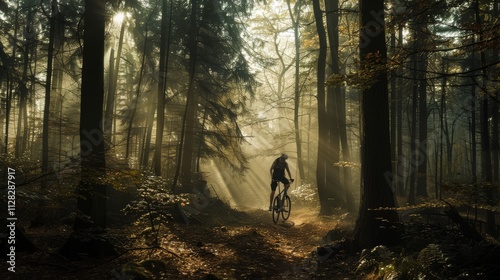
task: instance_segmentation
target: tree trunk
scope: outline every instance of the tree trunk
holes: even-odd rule
[[[108,81],[109,87],[106,103],[106,108],[104,116],[104,124],[103,122],[104,129],[105,139],[108,143],[112,143],[113,127],[117,128],[113,125],[115,120],[114,116],[115,106],[115,99],[117,91],[118,80],[118,76],[120,69],[121,56],[123,47],[124,33],[125,29],[125,25],[124,21],[121,23],[120,32],[117,53],[116,58],[113,58],[113,52],[113,48],[112,50],[110,60],[110,65],[109,69],[110,73],[109,77],[112,78]],[[116,63],[112,63],[112,59],[116,60]],[[109,146],[112,147],[112,145]]]
[[[400,179],[398,167],[398,154],[397,149],[396,140],[398,132],[397,123],[397,104],[397,82],[396,67],[390,71],[390,131],[391,153],[391,158],[392,168],[394,175],[392,179],[391,184],[396,195],[398,191],[396,187],[399,183]],[[390,53],[392,57],[396,54],[396,29],[392,29],[390,36]]]
[[[7,87],[6,111],[5,122],[5,128],[4,154],[7,155],[8,153],[9,134],[10,124],[10,118],[12,106],[12,101],[14,89],[14,79],[10,76],[8,76]],[[13,40],[14,40],[13,44],[17,44],[16,39],[18,35],[18,30],[19,26],[18,22],[19,12],[19,0],[16,3],[16,7],[14,25],[14,31]],[[13,69],[16,65],[15,61],[17,56],[17,49],[15,46],[12,50],[12,54],[13,62],[11,66]]]
[[[490,94],[486,86],[486,82],[488,78],[486,67],[486,54],[484,50],[480,50],[481,81],[482,79],[481,86],[483,92],[480,103],[480,121],[481,143],[482,175],[482,180],[485,185],[487,204],[492,207],[496,206],[493,184],[493,176],[490,137],[491,139],[489,119],[491,116],[489,112],[489,106]],[[487,232],[494,237],[498,237],[498,233],[496,228],[495,213],[490,209],[486,210]],[[480,12],[479,1],[475,0],[475,12],[476,22],[479,27],[478,41],[483,42],[482,22]]]
[[[28,70],[30,62],[30,50],[33,46],[34,42],[33,15],[33,11],[29,10],[27,16],[27,20],[24,32],[23,61],[23,67],[22,76],[19,85],[19,106],[17,123],[16,144],[15,153],[16,157],[20,157],[24,153],[26,145],[26,141],[28,141],[27,128],[27,102],[29,91],[27,86],[28,84]]]
[[[341,103],[339,107],[339,130],[340,136],[342,157],[343,161],[347,162],[351,162],[350,151],[347,136],[346,114],[345,105],[345,86],[342,90],[342,98]],[[356,211],[355,204],[355,200],[352,191],[352,171],[350,166],[344,166],[343,171],[343,187],[345,192],[345,196],[347,211],[352,212]]]
[[[148,116],[146,121],[144,134],[143,141],[143,145],[140,163],[141,164],[141,168],[147,168],[148,166],[151,147],[152,129],[153,124],[154,120],[154,116],[156,111],[156,102],[151,102],[151,104],[147,107],[148,109]]]
[[[499,129],[499,102],[493,101],[492,108],[492,147],[493,181],[498,183],[500,179],[499,172],[500,174],[499,159],[500,152]],[[493,18],[498,18],[499,14],[499,4],[498,0],[494,0]],[[492,61],[499,62],[499,50],[500,49],[496,48],[493,50]],[[494,94],[494,96],[500,97],[499,92],[498,88]]]
[[[326,157],[327,137],[328,128],[327,126],[325,102],[326,101],[325,94],[326,59],[327,43],[326,33],[324,27],[322,13],[319,0],[313,0],[313,7],[315,19],[319,40],[319,50],[317,70],[317,92],[318,114],[318,128],[319,132],[318,143],[317,170],[316,169],[318,193],[320,202],[320,215],[326,215],[332,213],[326,190],[326,183],[325,179],[326,171],[326,162],[325,155]]]
[[[115,77],[115,52],[114,48],[111,48],[110,52],[108,72],[108,89],[106,97],[106,105],[104,115],[105,122],[104,133],[105,138],[110,144],[112,140],[112,119],[114,103],[114,96],[116,91],[115,88],[114,75]]]
[[[339,109],[341,105],[341,89],[339,85],[329,85],[327,95],[327,118],[329,122],[329,138],[327,166],[327,187],[333,199],[331,203],[333,207],[337,208],[342,206],[346,207],[345,198],[345,193],[340,176],[340,167],[337,165],[340,160],[340,148]],[[329,74],[340,74],[339,57],[339,34],[338,29],[339,19],[338,6],[339,4],[337,0],[332,1],[326,0],[325,3],[328,38],[330,49],[330,53]]]
[[[393,171],[395,175],[399,178],[397,182],[396,189],[396,193],[400,195],[400,196],[404,196],[405,192],[405,165],[403,147],[403,88],[404,86],[402,78],[398,78],[398,83],[397,104],[396,102],[397,111],[396,115],[397,115],[397,169]],[[403,28],[399,25],[399,31],[398,38],[399,36],[398,48],[402,50],[403,44]],[[403,67],[399,66],[397,71],[400,77],[401,75],[402,77]]]
[[[144,70],[145,66],[146,50],[148,39],[147,35],[148,33],[148,28],[149,20],[147,20],[145,28],[145,34],[143,50],[141,61],[141,65],[139,73],[138,82],[136,90],[135,98],[133,99],[133,103],[132,112],[128,124],[127,131],[126,144],[126,148],[125,159],[129,160],[130,150],[130,142],[131,134],[135,117],[137,110],[141,89]],[[139,167],[141,162],[139,157]]]
[[[3,152],[6,156],[8,153],[9,134],[10,122],[10,118],[12,106],[13,86],[12,78],[10,77],[9,76],[7,83],[7,89],[6,108],[5,119],[5,123],[4,148]]]
[[[417,59],[417,54],[413,54],[411,58],[411,65],[413,69],[412,78],[413,76],[412,87],[412,94],[411,121],[410,140],[409,163],[409,173],[410,179],[408,197],[408,203],[413,206],[416,202],[415,193],[415,185],[416,187],[418,164],[419,156],[417,146],[417,119],[418,97],[418,85],[417,78],[418,80],[417,67],[418,64]]]
[[[55,165],[51,164],[57,159],[57,164],[56,171],[61,170],[62,154],[62,145],[63,132],[62,128],[63,120],[63,98],[62,94],[63,82],[63,74],[64,32],[65,19],[63,14],[59,12],[58,1],[54,0],[52,9],[57,11],[55,15],[54,21],[53,64],[51,88],[51,98],[49,122],[58,122],[58,132],[53,134],[53,138],[49,136],[49,171],[54,169]]]
[[[428,56],[426,52],[419,54],[418,69],[418,111],[418,144],[417,146],[419,158],[418,160],[417,177],[416,195],[422,197],[428,197],[427,186],[427,164],[428,158],[427,141],[427,127],[428,129],[427,120],[428,116],[427,109],[427,85],[426,74],[428,62]],[[418,37],[425,45],[427,41],[427,36],[424,31],[423,35]],[[422,26],[421,30],[427,30],[427,26]]]
[[[359,248],[369,248],[379,244],[390,245],[399,243],[400,239],[399,233],[395,227],[399,220],[398,215],[395,210],[383,210],[379,208],[392,208],[396,206],[390,183],[385,178],[386,172],[391,173],[391,164],[389,122],[389,108],[387,76],[385,70],[380,70],[373,76],[374,82],[362,89],[362,100],[361,107],[363,131],[362,129],[361,156],[362,165],[361,176],[361,202],[359,216],[355,226],[354,241]],[[361,23],[360,52],[361,71],[368,71],[366,66],[370,64],[380,65],[386,62],[387,54],[385,42],[384,17],[384,0],[359,0]],[[380,54],[380,61],[374,61],[369,58],[370,54]]]
[[[444,76],[442,82],[441,88],[440,105],[439,115],[440,117],[440,130],[439,153],[439,179],[437,180],[439,185],[439,189],[436,189],[436,199],[442,199],[442,193],[443,171],[443,148],[444,142],[443,138],[445,134],[447,125],[446,103],[445,100],[447,84],[447,78],[448,77]],[[442,60],[442,72],[447,74],[448,70],[448,63],[445,57]],[[437,172],[436,175],[437,177]]]
[[[47,55],[47,74],[45,88],[45,99],[43,120],[42,145],[42,175],[47,173],[49,168],[49,123],[51,95],[52,85],[52,73],[53,69],[52,65],[53,61],[55,29],[55,19],[58,12],[57,7],[57,0],[52,0],[52,12],[51,16],[49,20],[50,22],[48,54]],[[41,182],[42,192],[47,186],[47,181],[44,177]]]
[[[160,44],[159,72],[157,92],[157,113],[156,136],[155,150],[153,162],[154,166],[154,172],[156,176],[161,176],[162,172],[161,164],[162,158],[162,144],[164,127],[165,111],[165,97],[166,81],[167,71],[166,58],[168,54],[166,53],[167,45],[167,40],[168,34],[166,34],[168,29],[168,8],[168,4],[166,0],[163,0],[162,7],[161,33]]]
[[[180,143],[179,156],[180,161],[177,168],[172,190],[175,191],[178,177],[180,176],[181,182],[184,188],[189,188],[192,177],[192,170],[194,150],[194,127],[196,120],[197,105],[195,91],[195,85],[197,57],[197,44],[198,26],[197,22],[198,2],[197,0],[192,0],[191,4],[190,27],[189,58],[189,83],[186,101],[186,105],[183,120]]]
[[[305,177],[304,166],[302,151],[302,145],[299,115],[300,103],[301,103],[300,80],[300,35],[299,33],[300,29],[300,25],[301,15],[300,13],[302,4],[301,0],[296,1],[293,12],[291,8],[290,0],[288,0],[287,3],[289,12],[293,27],[294,32],[295,54],[295,68],[294,91],[294,120],[295,140],[297,152],[297,165],[299,172],[299,176],[302,181]],[[298,181],[297,184],[301,184]]]
[[[76,221],[74,227],[76,231],[83,229],[95,228],[101,230],[106,229],[106,188],[102,180],[105,176],[106,161],[105,156],[105,146],[102,127],[103,116],[104,86],[104,58],[105,4],[100,0],[85,0],[85,16],[83,58],[81,98],[80,133],[81,179],[79,190],[78,209],[81,215]]]

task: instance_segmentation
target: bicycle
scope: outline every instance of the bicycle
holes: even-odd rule
[[[279,219],[280,215],[282,216],[283,222],[287,220],[289,218],[291,210],[291,200],[287,193],[287,188],[284,186],[283,190],[281,190],[281,184],[278,180],[278,193],[274,199],[273,201],[272,210],[272,218],[274,223],[277,223]],[[290,184],[295,180],[291,179]]]

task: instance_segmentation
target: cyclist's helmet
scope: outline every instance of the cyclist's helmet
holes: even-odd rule
[[[287,158],[288,160],[288,155],[286,154],[282,154],[281,157],[282,158],[286,160]]]

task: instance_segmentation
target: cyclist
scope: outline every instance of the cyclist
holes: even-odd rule
[[[293,181],[290,170],[286,161],[289,157],[285,154],[282,154],[279,158],[275,159],[270,169],[270,174],[272,178],[271,184],[271,188],[270,201],[269,211],[272,211],[272,204],[275,193],[276,187],[277,189],[278,182],[282,182],[287,190],[290,185],[290,181],[285,177],[285,169],[288,174],[291,181]]]

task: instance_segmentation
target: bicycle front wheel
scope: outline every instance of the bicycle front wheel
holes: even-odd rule
[[[279,196],[276,196],[273,201],[272,210],[272,218],[274,223],[277,223],[279,219],[280,213],[280,201]]]
[[[287,194],[284,198],[282,208],[283,211],[281,212],[283,220],[287,220],[289,218],[291,211],[291,200],[289,196]]]

